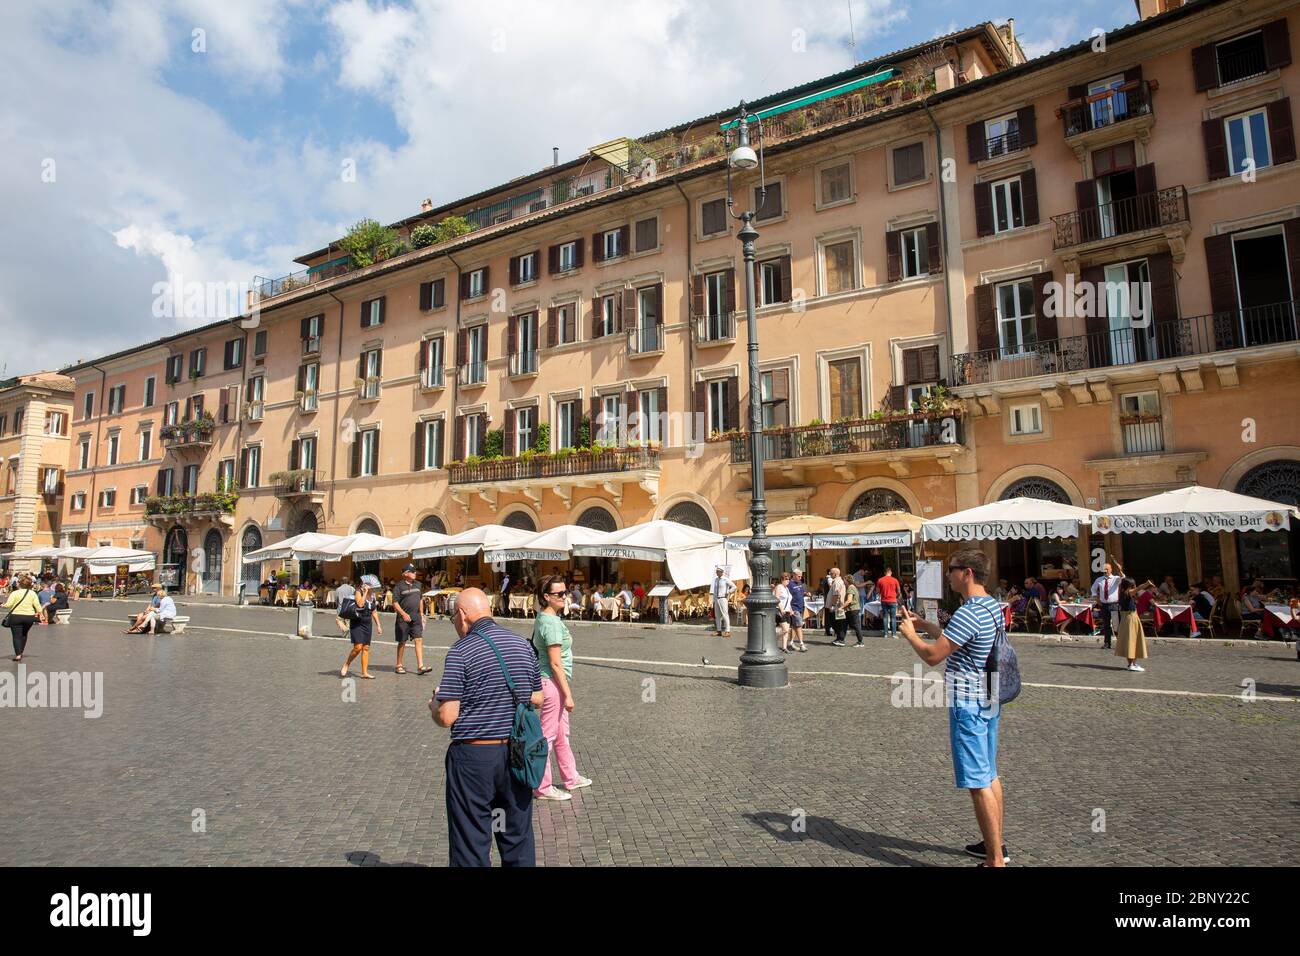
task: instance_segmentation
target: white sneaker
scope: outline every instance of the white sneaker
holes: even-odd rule
[[[572,791],[592,786],[593,782],[590,778],[586,778],[580,776],[578,782],[571,786],[566,786],[567,791]]]
[[[1129,671],[1139,672],[1143,672],[1146,670],[1138,664],[1134,663],[1128,667]]]
[[[553,786],[552,786],[545,791],[533,794],[536,799],[559,801],[566,801],[572,799],[572,795]]]

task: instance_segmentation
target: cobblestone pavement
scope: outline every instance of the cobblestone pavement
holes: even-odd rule
[[[382,639],[373,650],[375,681],[357,681],[356,702],[344,702],[337,673],[347,646],[335,638],[289,641],[293,612],[259,608],[191,607],[191,631],[183,636],[124,637],[118,603],[78,603],[73,625],[36,629],[24,660],[29,672],[103,671],[104,716],[87,720],[75,709],[0,709],[0,865],[446,864],[442,769],[447,734],[431,722],[426,705],[453,634],[444,621],[428,627],[432,676],[393,675],[393,646]],[[862,650],[817,644],[791,659],[791,687],[762,692],[736,686],[733,667],[745,636],[739,629],[730,641],[696,633],[576,625],[574,744],[580,771],[596,781],[567,804],[537,804],[538,861],[545,864],[756,865],[966,865],[961,846],[978,838],[969,797],[953,787],[944,710],[894,707],[890,674],[912,671],[916,659],[904,642],[875,638]],[[1000,768],[1007,794],[1007,838],[1016,864],[1279,865],[1300,863],[1300,664],[1291,645],[1156,644],[1144,674],[1129,674],[1110,653],[1094,646],[1016,640],[1027,689],[1002,715]],[[332,616],[319,614],[315,631],[332,635]],[[1240,700],[1242,680],[1252,681],[1257,700]],[[195,810],[203,810],[207,832],[192,832]],[[0,673],[18,669],[6,655]]]

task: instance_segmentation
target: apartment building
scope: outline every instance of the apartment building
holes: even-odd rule
[[[1300,495],[1300,431],[1288,411],[1284,380],[1296,371],[1297,176],[1289,94],[1296,81],[1289,43],[1298,19],[1295,2],[1138,3],[1138,23],[1027,62],[1008,25],[982,24],[747,104],[762,125],[765,173],[732,176],[735,209],[757,210],[756,290],[767,501],[773,515],[809,511],[847,519],[894,507],[933,516],[1019,493],[1105,506],[1192,480],[1290,501]],[[598,144],[580,158],[393,224],[409,240],[420,225],[463,216],[473,231],[357,268],[335,243],[300,257],[305,271],[257,285],[244,323],[221,323],[68,370],[82,393],[102,395],[83,418],[92,453],[67,478],[94,506],[99,486],[156,483],[154,504],[65,512],[65,525],[120,542],[138,532],[179,586],[231,592],[242,574],[241,554],[298,531],[457,531],[486,521],[539,529],[570,522],[611,529],[662,516],[726,533],[746,527],[750,480],[744,267],[727,201],[726,155],[735,141],[734,108],[653,134]],[[1003,574],[1018,576],[1105,545],[1133,566],[1192,576],[1300,569],[1289,535],[1262,542],[1154,535],[991,549]],[[219,407],[225,414],[130,466],[108,464],[105,431],[182,424]],[[158,378],[157,410],[104,411],[103,390],[123,384],[134,401],[147,375]],[[910,553],[847,555],[849,560],[909,567]],[[192,378],[192,354],[203,349],[226,360]],[[200,498],[235,476],[238,502]],[[1100,282],[1100,309],[1070,296]]]
[[[64,492],[64,474],[67,466],[72,380],[56,373],[44,372],[0,381],[0,511],[0,567],[17,571],[38,569],[39,562],[11,560],[8,555],[58,543]]]

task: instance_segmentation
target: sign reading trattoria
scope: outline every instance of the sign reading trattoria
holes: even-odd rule
[[[1092,522],[1093,530],[1102,533],[1139,533],[1225,531],[1265,531],[1288,530],[1290,517],[1284,511],[1262,511],[1218,514],[1208,513],[1195,513],[1144,515],[1094,515]]]

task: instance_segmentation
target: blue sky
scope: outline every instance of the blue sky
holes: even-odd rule
[[[566,160],[616,135],[638,135],[803,82],[980,21],[1014,19],[1021,42],[1032,57],[1137,19],[1132,0],[994,2],[851,0],[856,47],[849,43],[849,0],[575,0],[560,4],[465,0],[289,0],[277,3],[254,0],[65,0],[53,6],[6,4],[0,10],[0,54],[12,72],[0,125],[0,202],[10,215],[0,246],[0,324],[10,347],[0,361],[9,375],[88,359],[222,317],[216,314],[154,315],[157,282],[242,282],[295,270],[293,256],[322,246],[364,215],[389,221],[416,213],[423,198],[443,203],[548,165],[553,145]]]

